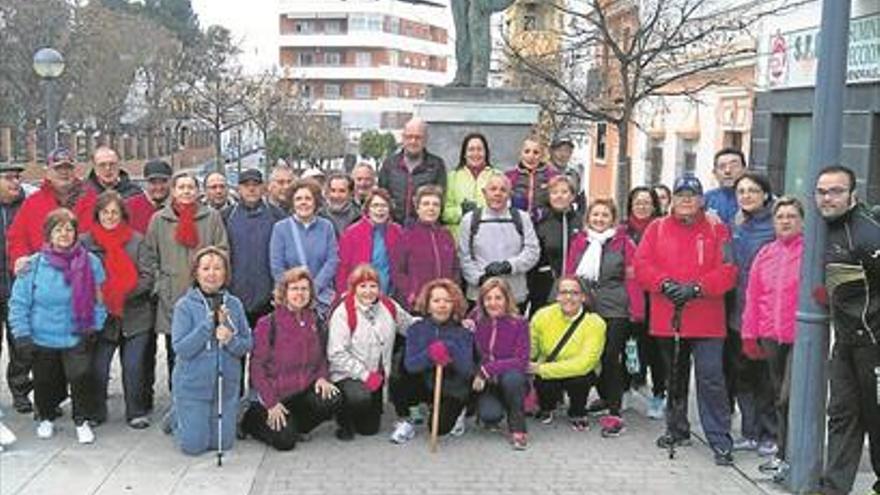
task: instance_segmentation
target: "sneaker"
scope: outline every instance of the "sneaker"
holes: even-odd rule
[[[713,449],[714,457],[714,461],[716,465],[721,466],[732,466],[734,463],[732,452],[727,450],[717,449]]]
[[[544,425],[549,425],[553,422],[554,416],[553,412],[549,411],[539,410],[534,417]]]
[[[665,449],[669,449],[672,444],[676,447],[687,447],[692,445],[692,441],[689,435],[684,437],[676,437],[669,433],[666,433],[657,438],[655,443],[658,448]]]
[[[94,433],[88,423],[89,422],[84,422],[84,423],[76,427],[76,433],[79,444],[90,444],[94,443],[95,439]]]
[[[524,432],[514,432],[511,436],[512,445],[514,450],[520,450],[518,451],[526,450],[528,446],[527,434]]]
[[[733,451],[753,451],[757,450],[758,446],[758,442],[753,439],[743,437],[738,439],[733,442]]]
[[[599,399],[595,399],[594,401],[590,402],[586,409],[587,412],[592,415],[599,415],[606,414],[609,409],[609,405],[605,400]]]
[[[36,430],[36,434],[39,439],[49,439],[53,436],[54,432],[54,422],[47,420],[43,420],[38,423]]]
[[[416,432],[413,423],[409,420],[398,420],[395,424],[394,430],[390,436],[390,441],[396,444],[403,444],[414,438]]]
[[[128,421],[129,428],[130,427],[137,430],[148,428],[151,424],[150,419],[146,416],[140,416],[132,419]]]
[[[762,457],[774,456],[778,451],[778,446],[774,441],[770,440],[766,440],[759,443],[757,449],[758,455]]]
[[[409,417],[411,421],[414,425],[419,425],[424,424],[425,420],[425,415],[421,405],[411,406],[409,409]]]
[[[464,435],[466,431],[466,422],[465,411],[463,411],[458,417],[453,427],[450,431],[450,435],[454,437],[460,437]]]
[[[28,414],[33,412],[33,405],[27,396],[16,396],[13,400],[13,407],[16,412],[20,414]]]
[[[16,437],[14,433],[0,421],[0,448],[11,445],[16,442]]]
[[[665,416],[666,399],[663,397],[654,396],[649,399],[647,408],[646,415],[649,419],[658,420],[662,420]]]
[[[620,437],[619,436],[625,429],[624,421],[620,416],[612,415],[607,415],[600,418],[599,422],[601,429],[601,435],[606,438]]]
[[[776,473],[784,461],[774,456],[769,460],[763,463],[758,466],[759,471],[763,473]]]
[[[780,464],[775,472],[772,477],[772,482],[779,484],[783,484],[783,485],[788,483],[788,477],[790,466],[786,461],[780,461]],[[880,493],[876,493],[875,495],[880,495]]]
[[[586,417],[575,417],[570,419],[570,424],[573,430],[579,432],[583,432],[589,430],[589,425],[588,421]]]

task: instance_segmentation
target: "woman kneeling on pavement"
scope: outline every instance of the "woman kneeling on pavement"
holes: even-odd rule
[[[394,342],[397,334],[403,334],[412,322],[412,316],[398,304],[380,293],[378,272],[368,264],[360,264],[352,271],[348,279],[348,289],[331,313],[327,349],[331,380],[341,391],[344,398],[343,409],[337,416],[339,427],[335,434],[341,441],[353,440],[355,432],[361,435],[374,435],[379,431],[383,404],[383,386],[390,372]]]
[[[476,322],[475,339],[480,358],[478,371],[471,386],[477,394],[477,415],[482,425],[494,429],[506,414],[513,447],[518,450],[527,449],[527,440],[524,401],[528,388],[527,374],[530,346],[528,322],[518,314],[517,306],[509,285],[502,278],[492,277],[481,286],[478,302],[479,308]]]
[[[557,283],[557,302],[538,311],[531,320],[530,329],[531,342],[529,372],[535,375],[535,386],[538,396],[540,409],[536,417],[544,424],[550,424],[564,391],[569,397],[568,417],[574,431],[585,431],[588,427],[585,406],[590,389],[597,383],[597,373],[605,342],[606,324],[600,316],[589,311],[586,306],[587,296],[579,278],[571,275],[564,275]]]
[[[396,387],[395,392],[406,394],[411,403],[429,402],[433,396],[436,370],[443,367],[440,407],[431,413],[439,416],[438,434],[443,435],[450,433],[469,400],[474,369],[473,334],[462,326],[461,321],[466,311],[466,302],[458,285],[450,279],[438,279],[427,283],[422,289],[416,301],[416,311],[427,316],[412,325],[407,331],[404,365],[407,371],[415,376],[411,387]],[[391,438],[396,443],[404,443],[416,435],[411,422],[399,421]]]
[[[243,419],[242,430],[281,451],[293,449],[301,436],[307,434],[324,421],[331,419],[341,406],[342,398],[339,389],[328,380],[329,374],[326,352],[326,329],[314,309],[314,283],[306,268],[298,267],[285,272],[275,290],[275,311],[260,319],[254,331],[254,346],[250,362],[250,378],[259,400],[251,405]]]
[[[50,439],[54,433],[54,420],[59,414],[58,406],[66,396],[69,385],[73,409],[72,414],[79,443],[94,443],[94,435],[88,423],[93,418],[92,363],[96,335],[104,325],[106,310],[97,292],[105,277],[100,260],[77,242],[77,219],[71,211],[62,208],[52,211],[46,218],[43,228],[45,245],[28,263],[27,268],[20,272],[14,284],[9,304],[9,326],[15,339],[16,348],[24,360],[33,363],[34,393],[37,424],[36,434],[39,439]]]
[[[177,422],[173,428],[181,449],[185,454],[196,455],[215,448],[219,443],[223,450],[231,449],[235,440],[242,357],[251,349],[252,341],[251,332],[240,300],[225,290],[229,279],[229,262],[225,251],[212,246],[198,250],[194,257],[191,276],[196,282],[175,304],[171,328],[172,345],[177,357],[172,377],[172,393]],[[219,409],[223,411],[219,432],[217,422]],[[218,381],[222,374],[222,388],[218,397]]]

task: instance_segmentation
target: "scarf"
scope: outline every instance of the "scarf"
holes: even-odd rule
[[[69,189],[63,192],[56,189],[53,187],[48,179],[44,179],[43,186],[48,186],[51,191],[53,191],[53,194],[59,207],[67,208],[73,210],[80,197],[86,192],[82,182],[78,179],[74,179]]]
[[[131,227],[124,223],[120,224],[112,230],[107,230],[97,223],[92,228],[91,233],[97,245],[105,251],[104,266],[107,276],[102,288],[103,299],[109,313],[115,316],[122,316],[125,298],[137,286],[138,272],[134,262],[125,251],[125,246],[132,237],[133,231]]]
[[[62,272],[65,283],[71,288],[74,325],[74,332],[80,334],[89,334],[95,331],[95,323],[94,310],[96,302],[96,290],[94,276],[91,267],[88,253],[78,241],[69,251],[59,251],[47,245],[41,249],[41,253],[50,265]]]
[[[588,246],[577,267],[576,272],[577,275],[591,281],[598,281],[600,272],[601,261],[604,243],[616,234],[615,228],[610,228],[601,233],[596,232],[591,229],[587,229],[588,242]]]
[[[172,201],[172,208],[178,216],[179,220],[175,235],[175,240],[182,246],[192,249],[196,248],[199,244],[199,237],[195,222],[195,215],[198,209],[198,205],[194,203],[186,205],[178,203],[177,201]]]
[[[631,234],[634,239],[640,239],[647,227],[651,222],[654,218],[651,216],[641,219],[636,218],[634,215],[630,215],[627,219],[627,224],[628,230]]]

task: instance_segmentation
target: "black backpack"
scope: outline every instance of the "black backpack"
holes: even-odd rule
[[[510,218],[496,218],[484,220],[482,216],[482,208],[473,209],[473,215],[471,220],[469,245],[471,257],[475,259],[474,248],[474,240],[479,230],[481,224],[485,222],[492,223],[512,223],[520,237],[521,247],[524,243],[524,230],[522,217],[522,213],[519,209],[511,207],[509,210],[510,214]]]

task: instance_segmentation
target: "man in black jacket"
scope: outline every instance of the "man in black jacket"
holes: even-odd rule
[[[852,170],[836,164],[821,170],[814,192],[817,208],[829,226],[825,257],[827,295],[835,336],[830,365],[830,396],[828,410],[828,457],[822,481],[822,492],[828,495],[845,494],[851,491],[860,461],[865,432],[869,439],[871,461],[876,478],[872,493],[880,494],[880,219],[863,204],[858,202],[855,194],[856,178]]]
[[[19,165],[0,163],[0,272],[0,330],[0,336],[5,329],[8,349],[10,353],[7,369],[7,383],[13,397],[13,408],[20,413],[29,413],[34,409],[28,396],[33,387],[30,377],[30,364],[20,357],[14,347],[12,334],[7,325],[8,302],[13,282],[11,266],[9,266],[6,254],[6,233],[13,220],[20,208],[25,198],[25,193],[21,184],[21,174],[24,169]]]
[[[88,184],[98,195],[108,189],[117,191],[125,200],[141,192],[141,188],[136,184],[130,180],[130,176],[126,171],[121,169],[119,156],[112,148],[105,146],[101,146],[96,148],[93,154],[93,168],[88,177]]]
[[[425,150],[427,138],[427,124],[420,119],[414,118],[407,122],[403,130],[403,145],[401,150],[388,157],[383,164],[378,176],[378,186],[389,191],[393,201],[392,210],[393,221],[405,225],[416,218],[414,205],[412,203],[415,192],[420,186],[431,184],[446,189],[446,169],[443,159]]]

